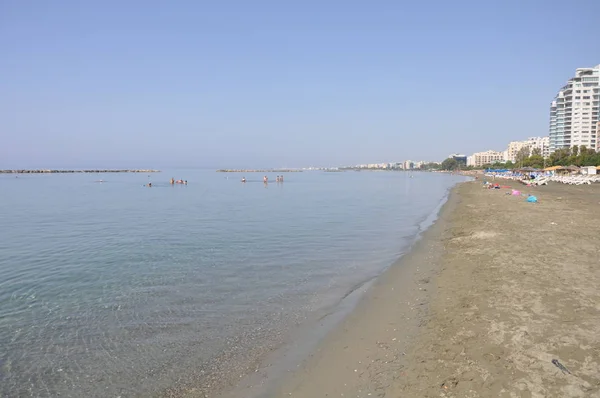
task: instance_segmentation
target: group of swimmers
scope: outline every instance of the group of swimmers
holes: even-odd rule
[[[187,185],[187,180],[176,180],[173,178],[171,178],[170,183],[171,185],[178,184]],[[144,186],[151,187],[152,187],[152,183],[150,182],[149,182]]]
[[[181,180],[183,179],[178,180],[174,180],[174,178],[171,178],[170,183],[172,185],[176,184],[180,184],[187,185],[187,180]]]
[[[276,176],[276,181],[277,183],[284,182],[284,178],[283,175],[279,176],[280,175]],[[263,178],[263,182],[266,184],[268,184],[268,176],[264,176]],[[246,183],[247,181],[245,177],[242,177],[241,181],[242,183]]]

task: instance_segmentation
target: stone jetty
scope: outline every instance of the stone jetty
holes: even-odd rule
[[[153,173],[160,172],[160,170],[144,169],[92,169],[72,170],[50,169],[17,169],[13,170],[0,170],[0,174],[40,174],[45,173],[49,174],[54,173]]]

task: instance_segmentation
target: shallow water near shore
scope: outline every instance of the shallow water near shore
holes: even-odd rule
[[[246,174],[247,184],[240,183],[241,174],[194,170],[178,170],[149,175],[132,174],[0,176],[0,218],[1,224],[0,251],[0,396],[149,396],[197,385],[209,391],[225,387],[249,369],[261,356],[277,347],[291,331],[306,323],[317,312],[335,305],[358,285],[380,274],[412,243],[419,232],[431,222],[449,188],[465,177],[425,173],[387,172],[289,173],[284,183],[262,184],[262,174]],[[170,177],[188,179],[188,186],[168,184]],[[152,188],[142,186],[151,180]]]

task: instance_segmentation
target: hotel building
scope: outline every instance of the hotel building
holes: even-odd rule
[[[516,157],[520,150],[526,146],[529,150],[529,155],[530,157],[534,149],[539,149],[541,154],[545,158],[549,157],[550,151],[550,137],[531,137],[526,140],[522,141],[513,141],[509,143],[506,153],[506,160],[509,160],[514,163],[516,161]]]
[[[592,68],[580,68],[576,69],[575,77],[569,79],[566,85],[562,87],[551,104],[550,115],[549,140],[550,152],[563,148],[570,148],[576,145],[599,150],[597,124],[600,120],[599,116],[600,100],[600,64]]]
[[[491,150],[487,150],[489,151],[475,153],[471,156],[468,157],[468,166],[480,167],[487,164],[492,164],[500,162],[504,162],[505,155],[504,152],[499,152]]]

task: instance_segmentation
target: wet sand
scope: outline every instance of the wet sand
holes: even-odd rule
[[[510,182],[523,192],[535,194],[540,202],[536,204],[526,203],[525,198],[506,195],[507,190],[485,190],[478,181],[456,187],[436,223],[413,249],[375,282],[348,317],[326,337],[317,350],[265,396],[276,397],[600,397],[600,199],[600,185],[568,186],[559,184],[529,188]]]

